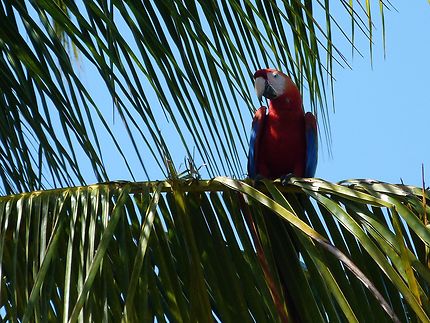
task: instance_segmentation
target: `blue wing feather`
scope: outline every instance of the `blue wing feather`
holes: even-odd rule
[[[266,107],[262,106],[256,112],[253,119],[250,140],[250,144],[249,149],[247,171],[248,169],[248,176],[251,178],[255,178],[257,174],[257,167],[259,147],[260,138],[263,131],[264,124],[266,113]]]
[[[317,128],[315,116],[311,112],[307,112],[305,116],[305,126],[306,148],[306,160],[305,173],[305,177],[314,177],[316,170],[318,158],[318,143]]]

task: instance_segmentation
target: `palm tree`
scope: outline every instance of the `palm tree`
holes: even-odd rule
[[[276,181],[243,181],[248,129],[243,117],[257,105],[249,89],[252,72],[262,66],[274,66],[288,72],[303,91],[309,94],[306,105],[316,113],[328,147],[330,139],[327,98],[332,90],[332,64],[349,64],[332,40],[332,28],[338,24],[327,1],[130,1],[16,0],[0,4],[1,93],[0,150],[1,181],[0,216],[0,318],[9,321],[167,321],[171,322],[242,321],[428,321],[430,316],[429,289],[430,280],[429,259],[430,234],[427,225],[429,191],[421,188],[363,180],[332,183],[319,179],[292,178],[285,187]],[[381,1],[340,1],[352,22],[352,36],[344,35],[353,44],[355,30],[362,32],[372,41],[372,5],[378,5],[381,18],[391,3]],[[123,174],[131,181],[111,181],[113,174]]]

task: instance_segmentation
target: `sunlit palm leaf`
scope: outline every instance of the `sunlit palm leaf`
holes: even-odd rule
[[[423,191],[417,188],[366,181],[349,181],[342,185],[329,183],[316,179],[304,180],[292,178],[290,185],[282,187],[266,180],[258,191],[244,182],[221,177],[209,181],[184,181],[128,183],[113,183],[0,197],[0,316],[5,320],[44,321],[51,320],[76,321],[79,317],[86,321],[150,321],[154,319],[184,322],[220,318],[223,322],[250,321],[278,321],[286,315],[293,320],[312,322],[329,320],[333,322],[379,320],[428,321],[430,313],[429,299],[430,271],[426,264],[430,236],[422,221],[422,215],[430,213],[428,206],[429,192],[424,191],[426,203],[422,203]],[[249,215],[259,235],[253,235]],[[277,289],[279,300],[275,302],[273,287]]]
[[[321,129],[330,137],[324,78],[333,79],[333,64],[348,64],[331,37],[333,28],[340,29],[346,37],[350,37],[331,13],[328,1],[179,1],[73,1],[18,0],[0,5],[0,55],[1,81],[0,173],[4,193],[9,193],[107,180],[112,169],[102,158],[109,152],[117,164],[122,162],[127,178],[167,177],[168,173],[163,166],[166,158],[178,165],[184,156],[191,157],[195,147],[197,164],[207,164],[205,172],[208,176],[221,175],[244,176],[243,161],[247,151],[249,113],[259,105],[252,93],[252,73],[259,67],[273,66],[288,72],[298,84],[307,98],[306,108],[318,112]],[[351,14],[353,26],[357,26],[372,40],[372,26],[370,1],[366,1],[362,11],[343,0],[344,9]],[[64,39],[69,39],[80,54],[79,64],[72,63]],[[172,147],[182,147],[177,152],[172,156]],[[134,147],[124,152],[123,146]]]

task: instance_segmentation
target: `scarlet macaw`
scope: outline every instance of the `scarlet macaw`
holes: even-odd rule
[[[286,176],[313,177],[316,172],[318,143],[317,138],[317,128],[315,116],[311,112],[304,113],[301,96],[297,87],[287,75],[275,69],[260,69],[254,73],[255,90],[260,100],[263,95],[269,100],[268,112],[265,106],[260,107],[256,112],[253,120],[252,127],[248,160],[248,177],[253,178],[260,176],[272,179]]]

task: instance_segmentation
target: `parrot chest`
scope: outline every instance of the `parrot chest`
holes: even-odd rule
[[[281,116],[273,115],[267,115],[265,132],[260,146],[261,152],[261,157],[263,160],[263,165],[265,176],[275,178],[292,173],[296,176],[304,176],[306,143],[305,140],[305,127],[303,115],[293,115],[295,114]]]

